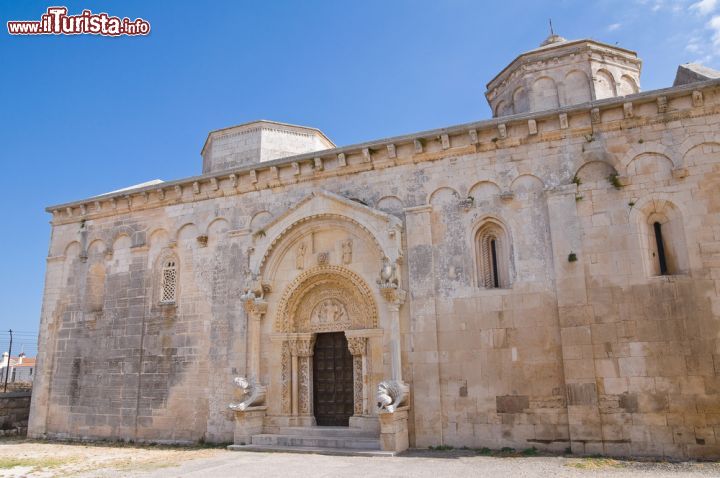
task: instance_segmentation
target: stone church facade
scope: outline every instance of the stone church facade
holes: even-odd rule
[[[309,446],[394,451],[434,445],[529,448],[586,453],[680,457],[718,457],[720,445],[720,82],[701,75],[666,89],[639,93],[641,63],[634,52],[591,40],[568,41],[553,35],[539,48],[521,55],[487,85],[493,119],[338,148],[317,129],[260,121],[211,132],[203,148],[202,175],[177,181],[157,182],[51,208],[52,224],[29,433],[33,437],[181,442],[233,442],[236,448]]]

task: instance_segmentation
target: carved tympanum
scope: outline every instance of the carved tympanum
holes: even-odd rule
[[[377,328],[377,309],[371,292],[365,281],[352,271],[340,266],[327,265],[312,268],[299,275],[285,290],[278,305],[275,326],[277,332],[328,332],[352,329]]]

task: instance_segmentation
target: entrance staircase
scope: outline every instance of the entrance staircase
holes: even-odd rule
[[[278,427],[275,434],[263,434],[253,435],[251,443],[246,445],[230,445],[228,449],[239,451],[307,453],[334,455],[359,456],[394,456],[396,452],[381,450],[380,442],[377,431],[369,431],[358,428],[342,427]]]

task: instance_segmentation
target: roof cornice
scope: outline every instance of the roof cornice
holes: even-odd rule
[[[292,168],[294,178],[301,176],[301,165],[312,166],[313,176],[322,175],[325,161],[331,161],[337,164],[334,174],[350,174],[375,168],[393,167],[398,163],[397,148],[402,145],[414,145],[413,162],[433,160],[452,155],[453,149],[450,139],[462,135],[469,136],[469,145],[478,146],[491,142],[481,140],[481,135],[492,136],[492,143],[504,140],[509,126],[523,123],[528,124],[570,115],[586,114],[600,118],[600,111],[653,102],[664,96],[665,101],[720,86],[720,78],[707,81],[639,93],[622,97],[616,97],[550,110],[512,115],[398,136],[282,158],[223,171],[215,172],[133,189],[50,206],[45,210],[55,214],[55,218],[72,222],[90,218],[99,213],[119,214],[133,209],[132,202],[134,197],[145,196],[145,208],[162,207],[184,201],[182,192],[189,187],[194,192],[191,201],[208,199],[208,195],[202,195],[200,190],[218,191],[220,181],[229,181],[237,194],[249,191],[239,191],[240,178],[248,177],[255,190],[280,184],[279,169]],[[128,209],[114,212],[97,209],[101,203],[110,202],[116,204],[123,199],[128,201]],[[346,159],[352,155],[362,158],[361,165],[350,167]],[[439,145],[437,154],[430,154],[427,146],[432,141]],[[512,147],[516,144],[509,142],[496,144],[495,148]],[[177,193],[174,202],[165,195],[174,189]],[[259,175],[270,176],[266,182],[259,182]],[[150,203],[149,194],[154,194],[158,200]]]

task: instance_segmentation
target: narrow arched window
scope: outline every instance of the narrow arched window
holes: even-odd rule
[[[509,241],[505,230],[496,222],[490,221],[478,229],[476,237],[476,253],[478,262],[477,266],[478,274],[478,286],[486,288],[502,288],[509,287],[510,283],[509,250]]]
[[[492,271],[491,270],[493,287],[499,288],[499,279],[497,257],[497,239],[491,239],[490,244],[491,259],[491,263]]]
[[[685,274],[689,273],[689,262],[682,217],[678,208],[668,201],[651,201],[639,210],[642,212],[640,228],[641,245],[644,249],[646,270],[649,277]]]
[[[163,263],[161,279],[161,288],[160,303],[173,303],[176,301],[177,289],[177,267],[175,259],[169,259]]]
[[[667,257],[666,259],[665,249],[663,241],[662,230],[662,225],[656,221],[653,225],[656,244],[657,256],[658,263],[659,267],[660,275],[668,275]]]

